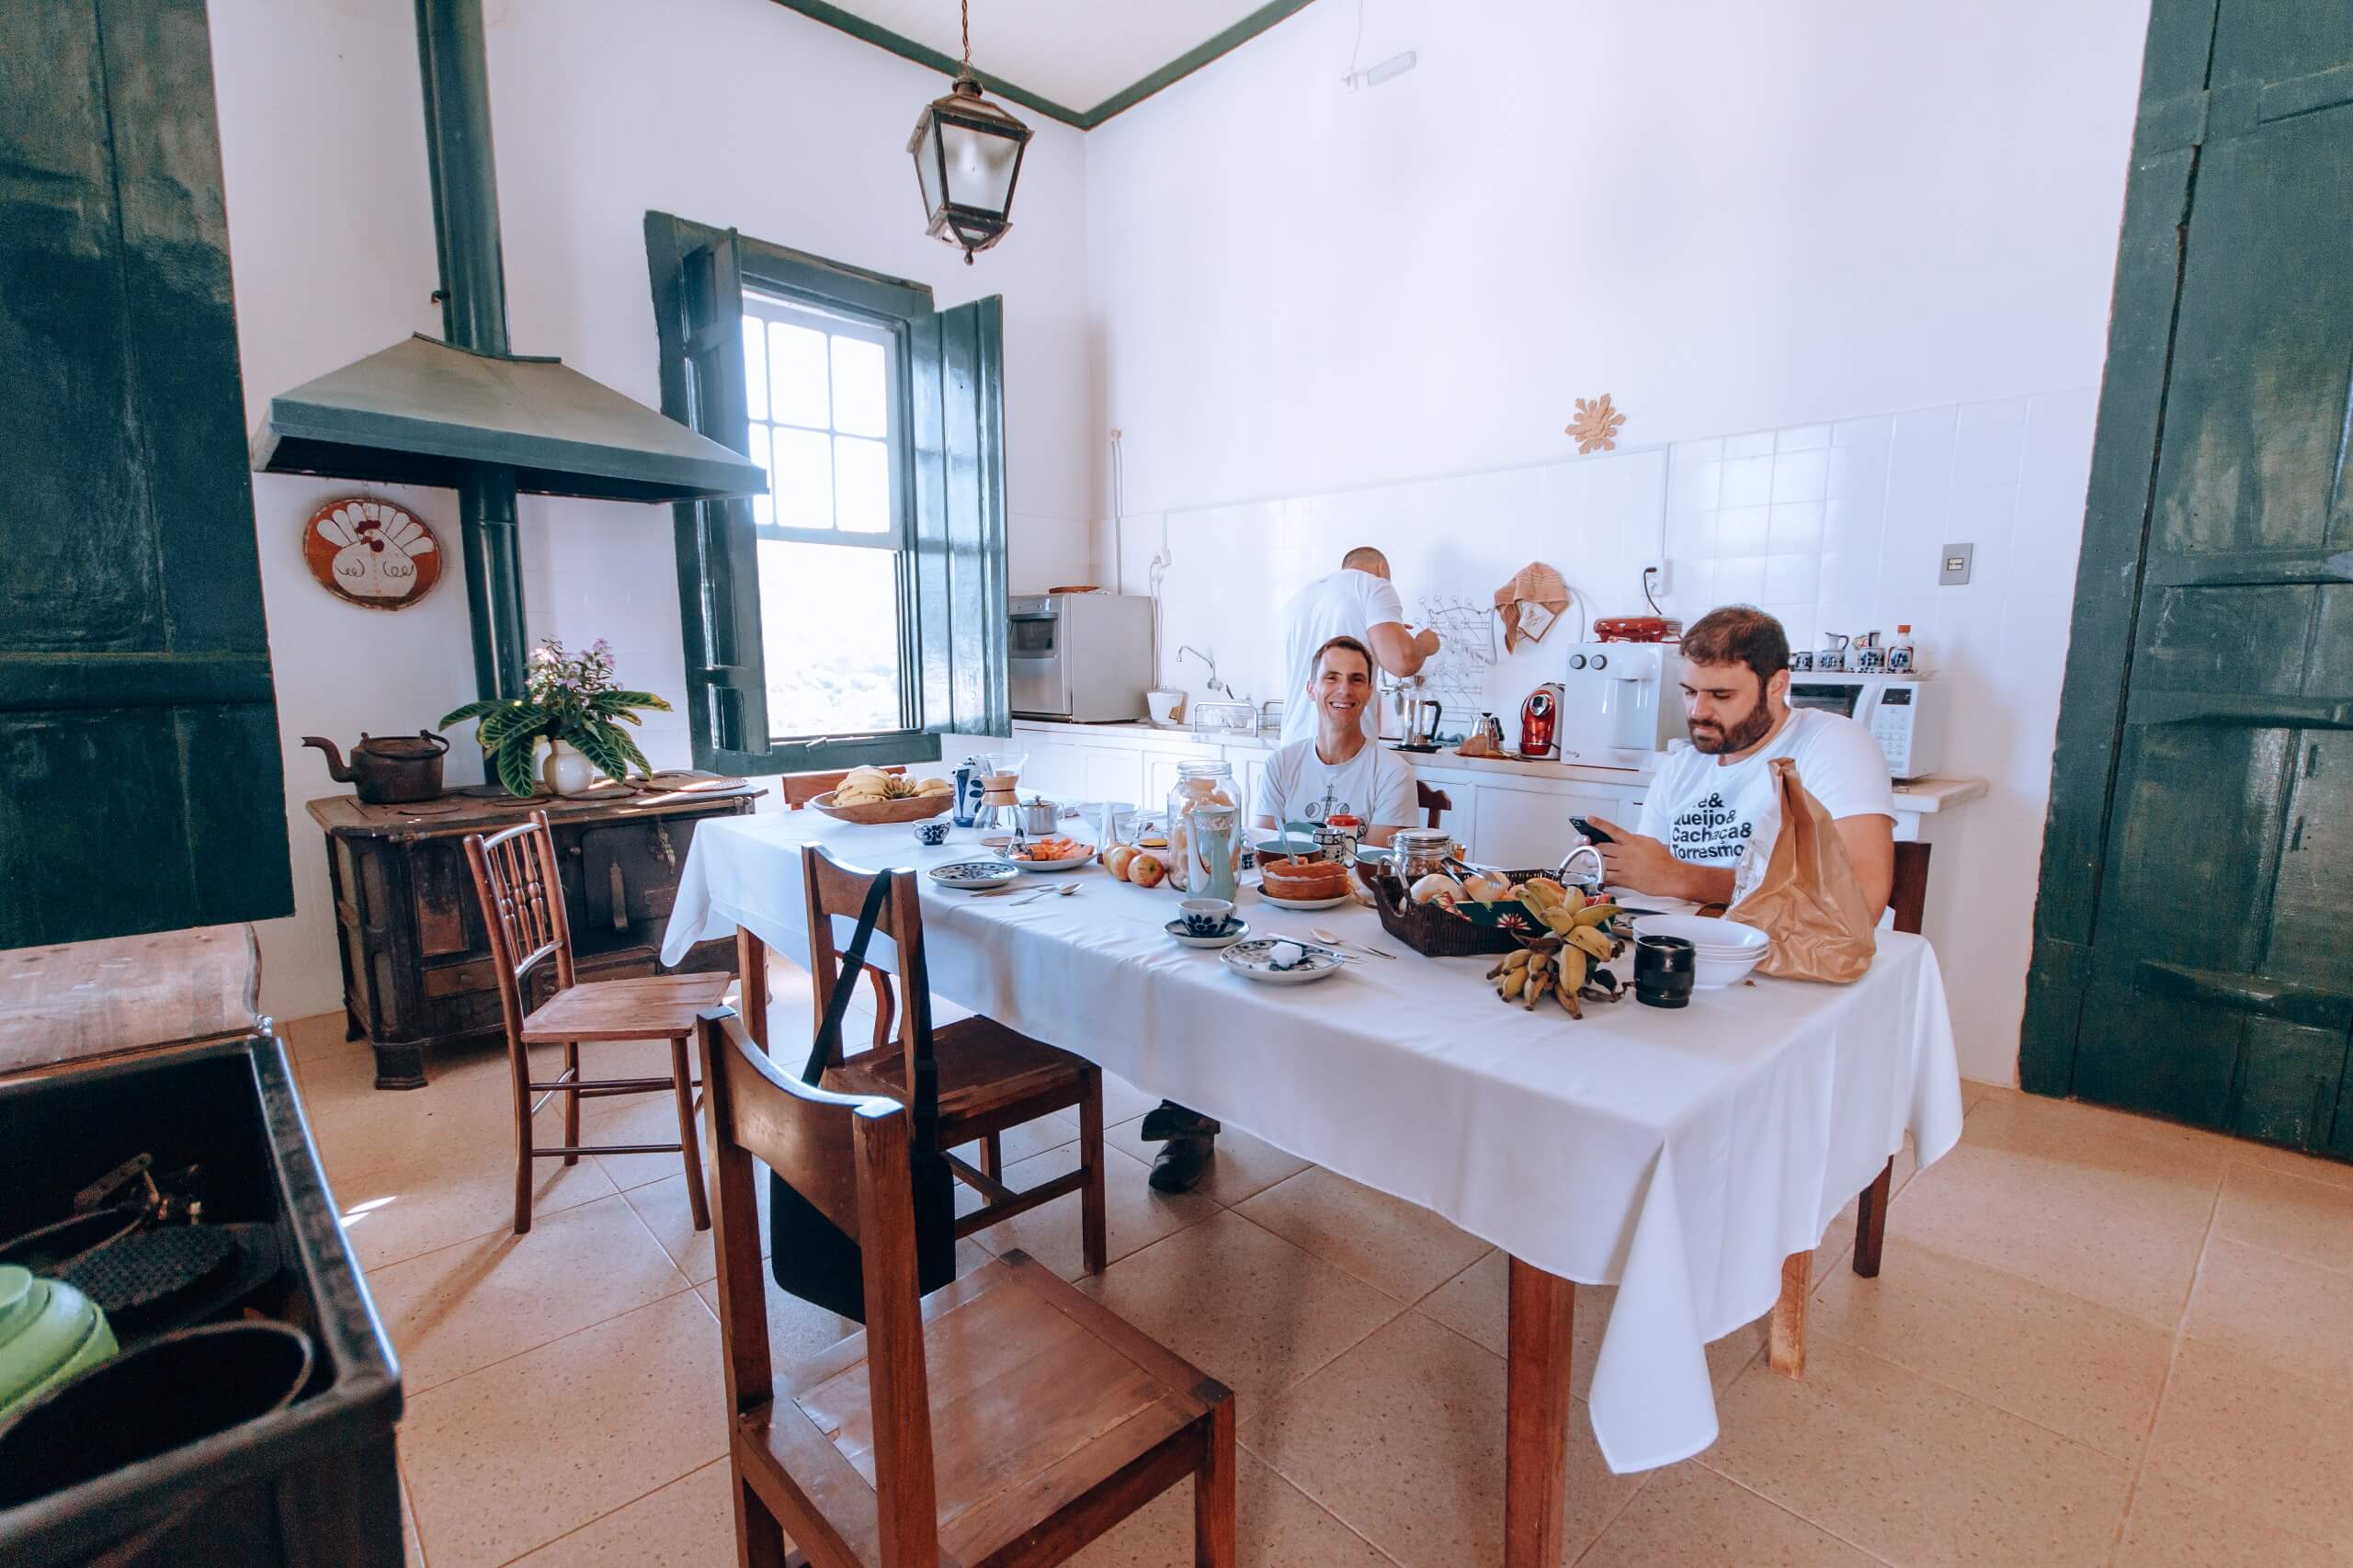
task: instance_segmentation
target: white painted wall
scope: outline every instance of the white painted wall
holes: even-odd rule
[[[489,0],[490,65],[513,342],[518,351],[549,353],[650,404],[658,403],[655,339],[641,222],[653,208],[931,285],[943,306],[992,291],[1006,296],[1011,553],[1016,587],[1068,581],[1086,568],[1092,452],[1080,136],[1042,123],[1026,160],[1014,233],[974,268],[923,233],[904,141],[921,105],[943,90],[940,78],[763,0]],[[211,0],[214,62],[249,425],[271,395],[417,331],[438,332],[434,243],[410,0]],[[299,735],[414,732],[474,695],[463,587],[455,572],[426,603],[390,616],[343,604],[310,582],[301,567],[297,530],[313,507],[350,484],[256,475],[256,503],[286,771],[298,914],[262,925],[265,1007],[286,1017],[338,1007],[340,989],[322,844],[301,802],[335,791],[317,754],[294,747]],[[521,514],[530,636],[610,638],[629,681],[677,697],[684,680],[668,508],[525,498]],[[654,719],[643,739],[658,766],[687,763],[684,722]],[[425,490],[400,497],[455,543],[454,497]],[[450,757],[453,780],[479,777],[463,741]]]
[[[1098,573],[1121,556],[1131,590],[1166,539],[1166,642],[1211,645],[1234,684],[1274,694],[1282,597],[1358,541],[1389,550],[1406,597],[1484,597],[1529,558],[1552,560],[1600,615],[1640,610],[1639,563],[1664,548],[1676,579],[1665,608],[1688,619],[1729,599],[1771,604],[1799,637],[1913,620],[1961,699],[1961,770],[1990,778],[1994,792],[1938,829],[1929,930],[1946,959],[1967,1074],[2012,1080],[2048,767],[2146,12],[2145,0],[1999,0],[1957,8],[1809,0],[1767,8],[1724,0],[1613,8],[1591,0],[1364,0],[1362,64],[1416,49],[1417,68],[1376,89],[1344,87],[1358,8],[1319,5],[1089,135],[1086,204],[1091,305],[1100,318],[1103,427],[1124,432],[1127,526],[1096,532]],[[1629,415],[1618,455],[1580,459],[1561,433],[1577,399],[1608,392]],[[1509,712],[1554,656],[1539,646],[1489,677],[1488,702]],[[1937,590],[1936,549],[1961,538],[1979,543],[1977,585]],[[1171,683],[1198,690],[1205,672],[1188,660]]]

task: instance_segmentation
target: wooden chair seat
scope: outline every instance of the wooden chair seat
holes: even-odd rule
[[[1017,1249],[925,1299],[922,1309],[942,1562],[983,1562],[1031,1532],[1037,1521],[1115,1479],[1138,1460],[1165,1449],[1169,1481],[1192,1471],[1197,1456],[1172,1442],[1229,1396],[1223,1387]],[[835,1493],[825,1517],[843,1528],[843,1547],[861,1564],[879,1562],[879,1543],[856,1528],[873,1514],[876,1442],[866,1335],[860,1332],[776,1380],[774,1401],[741,1419],[751,1448],[773,1465],[768,1483]],[[862,1487],[869,1498],[844,1509],[839,1504]],[[746,1478],[765,1492],[756,1470]]]
[[[989,1018],[974,1017],[933,1030],[942,1143],[951,1146],[994,1133],[1074,1102],[1084,1083],[1088,1066],[1085,1060],[1022,1034]],[[896,1053],[875,1052],[884,1060],[869,1066],[865,1056],[854,1057],[824,1075],[824,1086],[838,1093],[883,1096],[905,1103],[904,1057]]]
[[[671,974],[576,983],[530,1012],[523,1021],[520,1037],[529,1044],[554,1041],[688,1038],[693,1034],[699,1013],[722,1002],[733,979],[723,972]]]

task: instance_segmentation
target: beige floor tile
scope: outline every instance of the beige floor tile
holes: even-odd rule
[[[583,1145],[676,1143],[680,1137],[675,1097],[664,1092],[612,1097],[588,1103],[582,1114]],[[676,1152],[631,1154],[603,1154],[589,1156],[606,1172],[617,1188],[626,1190],[684,1174],[683,1154]],[[698,1105],[696,1113],[699,1145],[708,1142],[708,1110]],[[706,1173],[710,1164],[709,1149],[701,1149]]]
[[[861,1329],[858,1324],[790,1295],[764,1277],[771,1365],[779,1369],[801,1363]],[[715,1281],[698,1285],[697,1291],[715,1319],[719,1312],[719,1294]]]
[[[726,1427],[717,1323],[690,1292],[670,1297],[410,1398],[402,1430],[403,1451],[424,1549],[432,1568],[488,1568],[553,1540],[718,1458],[724,1452]]]
[[[1147,1091],[1115,1074],[1106,1071],[1103,1076],[1104,1112],[1107,1128],[1139,1118],[1160,1105],[1163,1096]]]
[[[417,1532],[406,1482],[404,1474],[400,1479],[399,1494],[404,1551],[404,1568],[425,1568],[425,1560],[420,1539]]]
[[[1296,1158],[1229,1122],[1216,1138],[1214,1153],[1196,1190],[1227,1206],[1234,1206],[1256,1194],[1309,1168],[1310,1162]],[[1150,1165],[1162,1145],[1141,1137],[1142,1118],[1134,1118],[1106,1129],[1106,1142]]]
[[[1239,1456],[1236,1506],[1238,1559],[1245,1568],[1392,1568],[1388,1559],[1245,1449]],[[1174,1486],[1068,1561],[1073,1568],[1192,1568],[1194,1558],[1193,1483],[1188,1479]]]
[[[2018,1098],[2022,1092],[2014,1086],[1965,1078],[1961,1081],[1962,1097],[1965,1110],[1984,1101]]]
[[[2112,1112],[2024,1096],[1982,1102],[1970,1117],[1964,1142],[1910,1181],[1890,1210],[1890,1233],[2170,1326],[2186,1302],[2222,1173],[2220,1151],[2194,1132]]]
[[[402,1364],[404,1390],[411,1395],[688,1287],[688,1282],[620,1195],[611,1196],[540,1218],[526,1236],[499,1231],[371,1271],[367,1284]]]
[[[2228,1162],[2299,1176],[2340,1187],[2353,1187],[2353,1163],[2321,1158],[2281,1148],[2245,1142],[2233,1142],[2227,1157]]]
[[[1311,1167],[1236,1206],[1248,1218],[1404,1302],[1415,1302],[1444,1284],[1489,1250],[1488,1244],[1462,1231],[1435,1212],[1340,1176],[1321,1167]]]
[[[1093,1293],[1122,1317],[1233,1389],[1245,1411],[1305,1378],[1404,1310],[1401,1303],[1231,1211],[1222,1211],[1112,1265]]]
[[[1506,1373],[1503,1358],[1415,1313],[1402,1314],[1298,1387],[1242,1415],[1241,1440],[1287,1479],[1405,1568],[1453,1568],[1502,1561]],[[1595,1444],[1582,1401],[1572,1405],[1566,1535],[1572,1560],[1633,1493],[1642,1478],[1611,1476]]]
[[[2097,1564],[2105,1561],[2122,1517],[2130,1479],[2130,1465],[1811,1329],[1805,1379],[1796,1382],[1758,1367],[1736,1381],[1719,1404],[1722,1435],[1699,1461],[1885,1562],[1911,1565]]]
[[[2148,1447],[2146,1471],[2191,1486],[2290,1531],[2321,1541],[2353,1540],[2353,1495],[2344,1482],[2353,1471],[2353,1425],[2346,1419],[2347,1390],[2287,1367],[2273,1356],[2244,1352],[2213,1341],[2190,1337],[2180,1344]]]
[[[1578,1562],[1578,1568],[1878,1568],[1874,1560],[1769,1501],[1691,1460],[1654,1473]]]
[[[2353,1396],[2353,1278],[2319,1266],[2217,1236],[2210,1244],[2191,1301],[2185,1333],[2241,1353],[2271,1358],[2287,1370],[2324,1380]]]
[[[1000,1146],[1005,1162],[1008,1165],[1077,1141],[1080,1131],[1078,1119],[1075,1112],[1056,1112],[1010,1129],[1001,1135]],[[980,1162],[980,1144],[976,1142],[962,1145],[952,1151],[977,1166]]]
[[[517,1560],[515,1568],[722,1568],[736,1561],[729,1464],[722,1459],[654,1491]]]
[[[1106,1212],[1108,1260],[1115,1261],[1221,1210],[1219,1205],[1200,1194],[1165,1195],[1148,1187],[1149,1167],[1106,1144],[1105,1158]],[[1079,1194],[1074,1192],[975,1233],[972,1238],[995,1255],[1018,1247],[1066,1279],[1075,1279],[1085,1272]],[[1017,1192],[1078,1167],[1078,1145],[1074,1142],[1006,1166],[1006,1184]],[[959,1186],[960,1210],[973,1202],[973,1194]]]
[[[1421,1301],[1415,1309],[1472,1339],[1501,1357],[1507,1354],[1507,1256],[1496,1249]],[[1587,1396],[1599,1345],[1614,1301],[1616,1287],[1578,1285],[1575,1294],[1571,1391],[1580,1400]],[[1721,1392],[1765,1344],[1768,1319],[1761,1318],[1708,1346],[1707,1354],[1714,1387]]]
[[[1998,1407],[2121,1458],[2136,1454],[2154,1416],[2172,1347],[2172,1332],[2127,1313],[1969,1260],[1892,1237],[1885,1245],[1881,1277],[1866,1280],[1847,1268],[1831,1270],[1815,1293],[1808,1331],[1831,1335]]]
[[[2234,1164],[2226,1173],[2213,1226],[2216,1234],[2342,1271],[2353,1271],[2353,1187],[2269,1168]]]
[[[685,1176],[681,1172],[659,1181],[630,1188],[622,1195],[683,1274],[698,1285],[715,1277],[716,1266],[712,1230],[696,1231]],[[753,1186],[761,1256],[768,1256],[769,1177],[765,1168],[755,1164]]]
[[[2215,1498],[2154,1473],[2141,1477],[2114,1568],[2347,1568],[2353,1563],[2353,1551],[2342,1551],[2292,1535],[2234,1502]]]

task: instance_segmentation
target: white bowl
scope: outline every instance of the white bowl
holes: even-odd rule
[[[1769,937],[1760,929],[1725,919],[1668,915],[1639,916],[1633,925],[1636,937],[1661,936],[1679,937],[1694,945],[1694,989],[1719,989],[1744,980],[1769,950]]]
[[[1174,690],[1155,689],[1146,693],[1146,697],[1151,721],[1157,725],[1168,725],[1175,722],[1177,709],[1184,699],[1185,692]]]

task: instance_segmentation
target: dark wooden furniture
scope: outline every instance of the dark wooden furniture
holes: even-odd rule
[[[286,916],[293,912],[280,748],[261,585],[207,17],[198,0],[53,0],[1,6],[0,103],[0,334],[9,374],[0,375],[0,459],[7,546],[0,556],[0,949]],[[290,549],[292,519],[276,506],[267,515],[272,550]],[[332,657],[335,650],[303,644],[301,657]]]
[[[847,777],[847,769],[779,775],[779,780],[788,810],[801,810],[817,796],[837,788]],[[881,768],[886,774],[904,774],[905,770],[904,764]]]
[[[1442,813],[1451,811],[1453,807],[1450,796],[1445,791],[1416,779],[1416,803],[1427,814],[1427,826],[1432,829],[1439,828]]]
[[[892,871],[891,892],[876,927],[897,950],[897,1007],[887,986],[879,987],[871,1051],[846,1060],[838,1051],[824,1076],[824,1086],[847,1094],[907,1099],[910,1064],[929,1055],[937,1069],[939,1146],[946,1152],[977,1142],[982,1160],[977,1167],[951,1152],[946,1156],[956,1176],[985,1200],[955,1223],[960,1238],[1075,1190],[1081,1195],[1083,1248],[1086,1271],[1100,1274],[1108,1262],[1101,1068],[985,1017],[968,1017],[936,1029],[932,1027],[918,892],[913,871]],[[811,943],[812,992],[816,1018],[822,1020],[840,976],[835,915],[856,922],[876,873],[842,865],[822,845],[805,845],[801,849]],[[1066,1108],[1079,1112],[1081,1156],[1078,1168],[1017,1193],[1004,1184],[1001,1134],[1009,1128]]]
[[[269,1030],[258,1006],[259,958],[251,926],[227,925],[180,931],[0,951],[0,1077],[71,1070],[97,1059],[244,1038]]]
[[[499,791],[457,791],[431,801],[367,807],[348,794],[309,801],[310,815],[324,828],[340,938],[347,1036],[372,1040],[380,1089],[422,1087],[427,1051],[496,1035],[502,1028],[496,971],[460,844],[467,834],[500,832],[543,808],[553,831],[576,971],[583,979],[600,980],[658,972],[658,949],[695,825],[707,817],[748,813],[764,790],[743,780],[685,772],[656,775],[654,789],[632,791],[613,784],[582,798],[519,800]],[[727,971],[734,958],[724,940],[699,944],[678,971]]]
[[[1232,1568],[1236,1562],[1234,1405],[1226,1389],[1016,1249],[925,1299],[917,1295],[908,1112],[893,1099],[810,1090],[779,1069],[723,1008],[699,1024],[715,1171],[717,1279],[730,1420],[729,1454],[740,1563],[746,1568],[938,1568],[941,1564],[1042,1565],[1060,1562],[1189,1473],[1195,1480],[1195,1560],[1199,1568]],[[756,1157],[860,1244],[868,1327],[802,1365],[778,1374],[771,1363],[752,1162]]]
[[[570,1166],[584,1153],[681,1153],[695,1229],[710,1227],[695,1125],[694,1087],[686,1048],[699,1012],[721,1002],[733,978],[725,973],[671,974],[583,983],[576,976],[551,830],[546,812],[534,810],[528,822],[490,835],[468,835],[464,846],[490,940],[511,1064],[517,1145],[514,1230],[519,1235],[530,1230],[531,1176],[536,1157],[561,1157]],[[676,1143],[584,1146],[580,1144],[579,1114],[582,1098],[666,1091],[675,1096],[680,1137]],[[583,1079],[580,1044],[645,1039],[667,1040],[672,1070],[666,1078]],[[551,1148],[535,1148],[533,1117],[550,1095],[563,1095],[563,1144]],[[529,1046],[559,1043],[563,1049],[564,1067],[554,1080],[533,1081]],[[526,1012],[521,988],[532,971],[552,960],[556,990],[546,1002]]]

